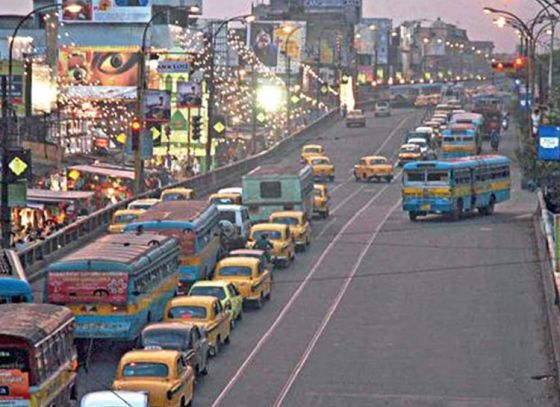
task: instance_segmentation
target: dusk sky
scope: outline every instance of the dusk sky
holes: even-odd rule
[[[517,38],[512,30],[507,28],[501,29],[491,24],[491,17],[482,13],[482,8],[488,6],[507,9],[526,18],[533,16],[538,10],[535,0],[364,0],[364,17],[384,17],[393,18],[397,24],[403,20],[427,18],[432,20],[438,17],[467,29],[471,40],[493,40],[496,44],[499,51],[512,51]],[[245,13],[250,10],[251,0],[204,0],[204,15],[211,17],[226,17]],[[22,13],[31,9],[32,0],[0,0],[0,14]]]

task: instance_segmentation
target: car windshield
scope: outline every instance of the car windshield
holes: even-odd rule
[[[125,365],[122,372],[123,376],[127,378],[138,377],[159,377],[164,378],[168,376],[169,372],[168,366],[162,363],[144,362],[133,362]]]
[[[257,241],[257,240],[261,239],[264,234],[268,239],[269,240],[281,240],[282,238],[282,233],[279,231],[273,230],[275,231],[265,230],[261,230],[253,232],[252,236],[253,240]]]
[[[403,152],[409,153],[410,152],[416,152],[418,150],[418,146],[404,146],[402,147],[401,147],[400,151]]]
[[[127,224],[137,219],[138,215],[134,214],[123,214],[121,215],[115,215],[113,223],[117,224]]]
[[[146,210],[150,209],[153,205],[151,204],[133,203],[131,205],[130,203],[129,209],[131,209],[138,210],[136,209],[142,210]]]
[[[312,162],[313,165],[329,165],[331,164],[329,159],[323,158],[319,158],[321,159],[313,159]]]
[[[410,140],[412,141],[408,141],[412,144],[418,145],[419,147],[423,148],[427,147],[427,143],[424,141],[414,140]]]
[[[181,332],[173,331],[169,329],[163,329],[159,330],[153,329],[155,330],[149,330],[142,334],[142,344],[144,348],[157,347],[157,348],[175,350],[182,350],[187,343],[188,335],[183,331]]]
[[[211,199],[211,201],[212,203],[220,205],[220,204],[224,205],[227,205],[234,204],[234,202],[233,198],[227,197],[215,197]]]
[[[167,193],[162,196],[162,200],[165,201],[170,201],[187,200],[187,198],[185,195],[185,194],[180,193],[176,192],[178,193]]]
[[[189,295],[212,296],[222,300],[226,298],[226,294],[223,287],[200,286],[195,286],[190,289]]]
[[[228,221],[234,224],[236,223],[236,213],[233,211],[224,211],[220,210],[218,214],[218,219],[221,221]]]
[[[219,269],[219,275],[222,276],[238,276],[249,277],[252,275],[252,271],[250,267],[234,266],[224,266]]]
[[[168,313],[168,317],[175,319],[206,319],[207,315],[207,311],[205,307],[199,306],[177,306],[171,308]]]
[[[294,217],[274,217],[273,220],[274,223],[278,223],[286,225],[297,225],[300,223],[299,222],[298,218]]]

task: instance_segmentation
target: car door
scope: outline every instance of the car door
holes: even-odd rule
[[[205,335],[203,331],[199,330],[198,327],[193,327],[192,334],[192,340],[195,341],[196,339],[197,346],[197,350],[199,363],[199,367],[202,371],[207,366],[207,362],[209,349],[208,340]]]
[[[229,285],[228,283],[228,288],[229,294],[231,298],[232,306],[233,309],[240,310],[242,306],[242,302],[243,300],[241,295],[237,289],[234,284],[230,283]]]
[[[220,334],[222,341],[227,337],[229,332],[227,328],[229,325],[229,320],[228,315],[222,307],[220,301],[215,301],[213,307],[216,321],[217,325],[217,330]]]
[[[191,362],[190,364],[192,368],[196,371],[197,367],[199,372],[202,368],[202,362],[199,336],[197,327],[193,327],[190,332],[189,338],[190,344],[190,349],[192,352]]]
[[[249,216],[249,214],[247,208],[243,207],[241,210],[241,217],[242,231],[242,235],[245,241],[247,240],[251,226],[251,222]]]
[[[271,278],[270,271],[269,271],[264,263],[259,263],[258,269],[259,271],[259,282],[262,288],[261,287],[261,291],[265,297],[266,297],[271,290]]]

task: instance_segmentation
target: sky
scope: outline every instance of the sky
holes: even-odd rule
[[[496,43],[497,51],[513,52],[517,38],[512,30],[507,28],[501,29],[490,23],[493,18],[482,13],[483,7],[488,6],[509,10],[527,19],[535,15],[538,10],[536,0],[363,0],[363,17],[384,17],[394,19],[397,24],[404,20],[421,19],[423,18],[433,20],[439,17],[450,23],[456,24],[468,30],[470,40],[491,40]],[[249,12],[252,0],[204,0],[204,15],[210,17],[229,17]],[[31,10],[32,0],[0,0],[0,14],[20,14]]]

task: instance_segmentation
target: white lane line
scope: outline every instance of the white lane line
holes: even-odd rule
[[[272,324],[263,335],[238,369],[210,406],[215,407],[220,406],[224,399],[238,381],[254,358],[260,351],[269,338],[291,308],[318,269],[326,257],[340,239],[344,233],[358,217],[372,205],[377,199],[391,184],[387,184],[382,188],[359,210],[347,221],[325,249],[301,284],[298,287]]]
[[[362,250],[351,271],[348,277],[339,291],[335,299],[311,340],[302,356],[298,362],[273,405],[274,407],[278,407],[282,405],[292,386],[326,328],[341,302],[344,295],[362,263],[365,256],[371,247],[378,235],[381,229],[393,213],[401,204],[400,198],[393,207],[389,210],[368,240],[366,245]]]
[[[335,213],[350,200],[364,189],[364,186],[362,185],[351,194],[348,196],[331,210],[330,213],[333,214]]]

